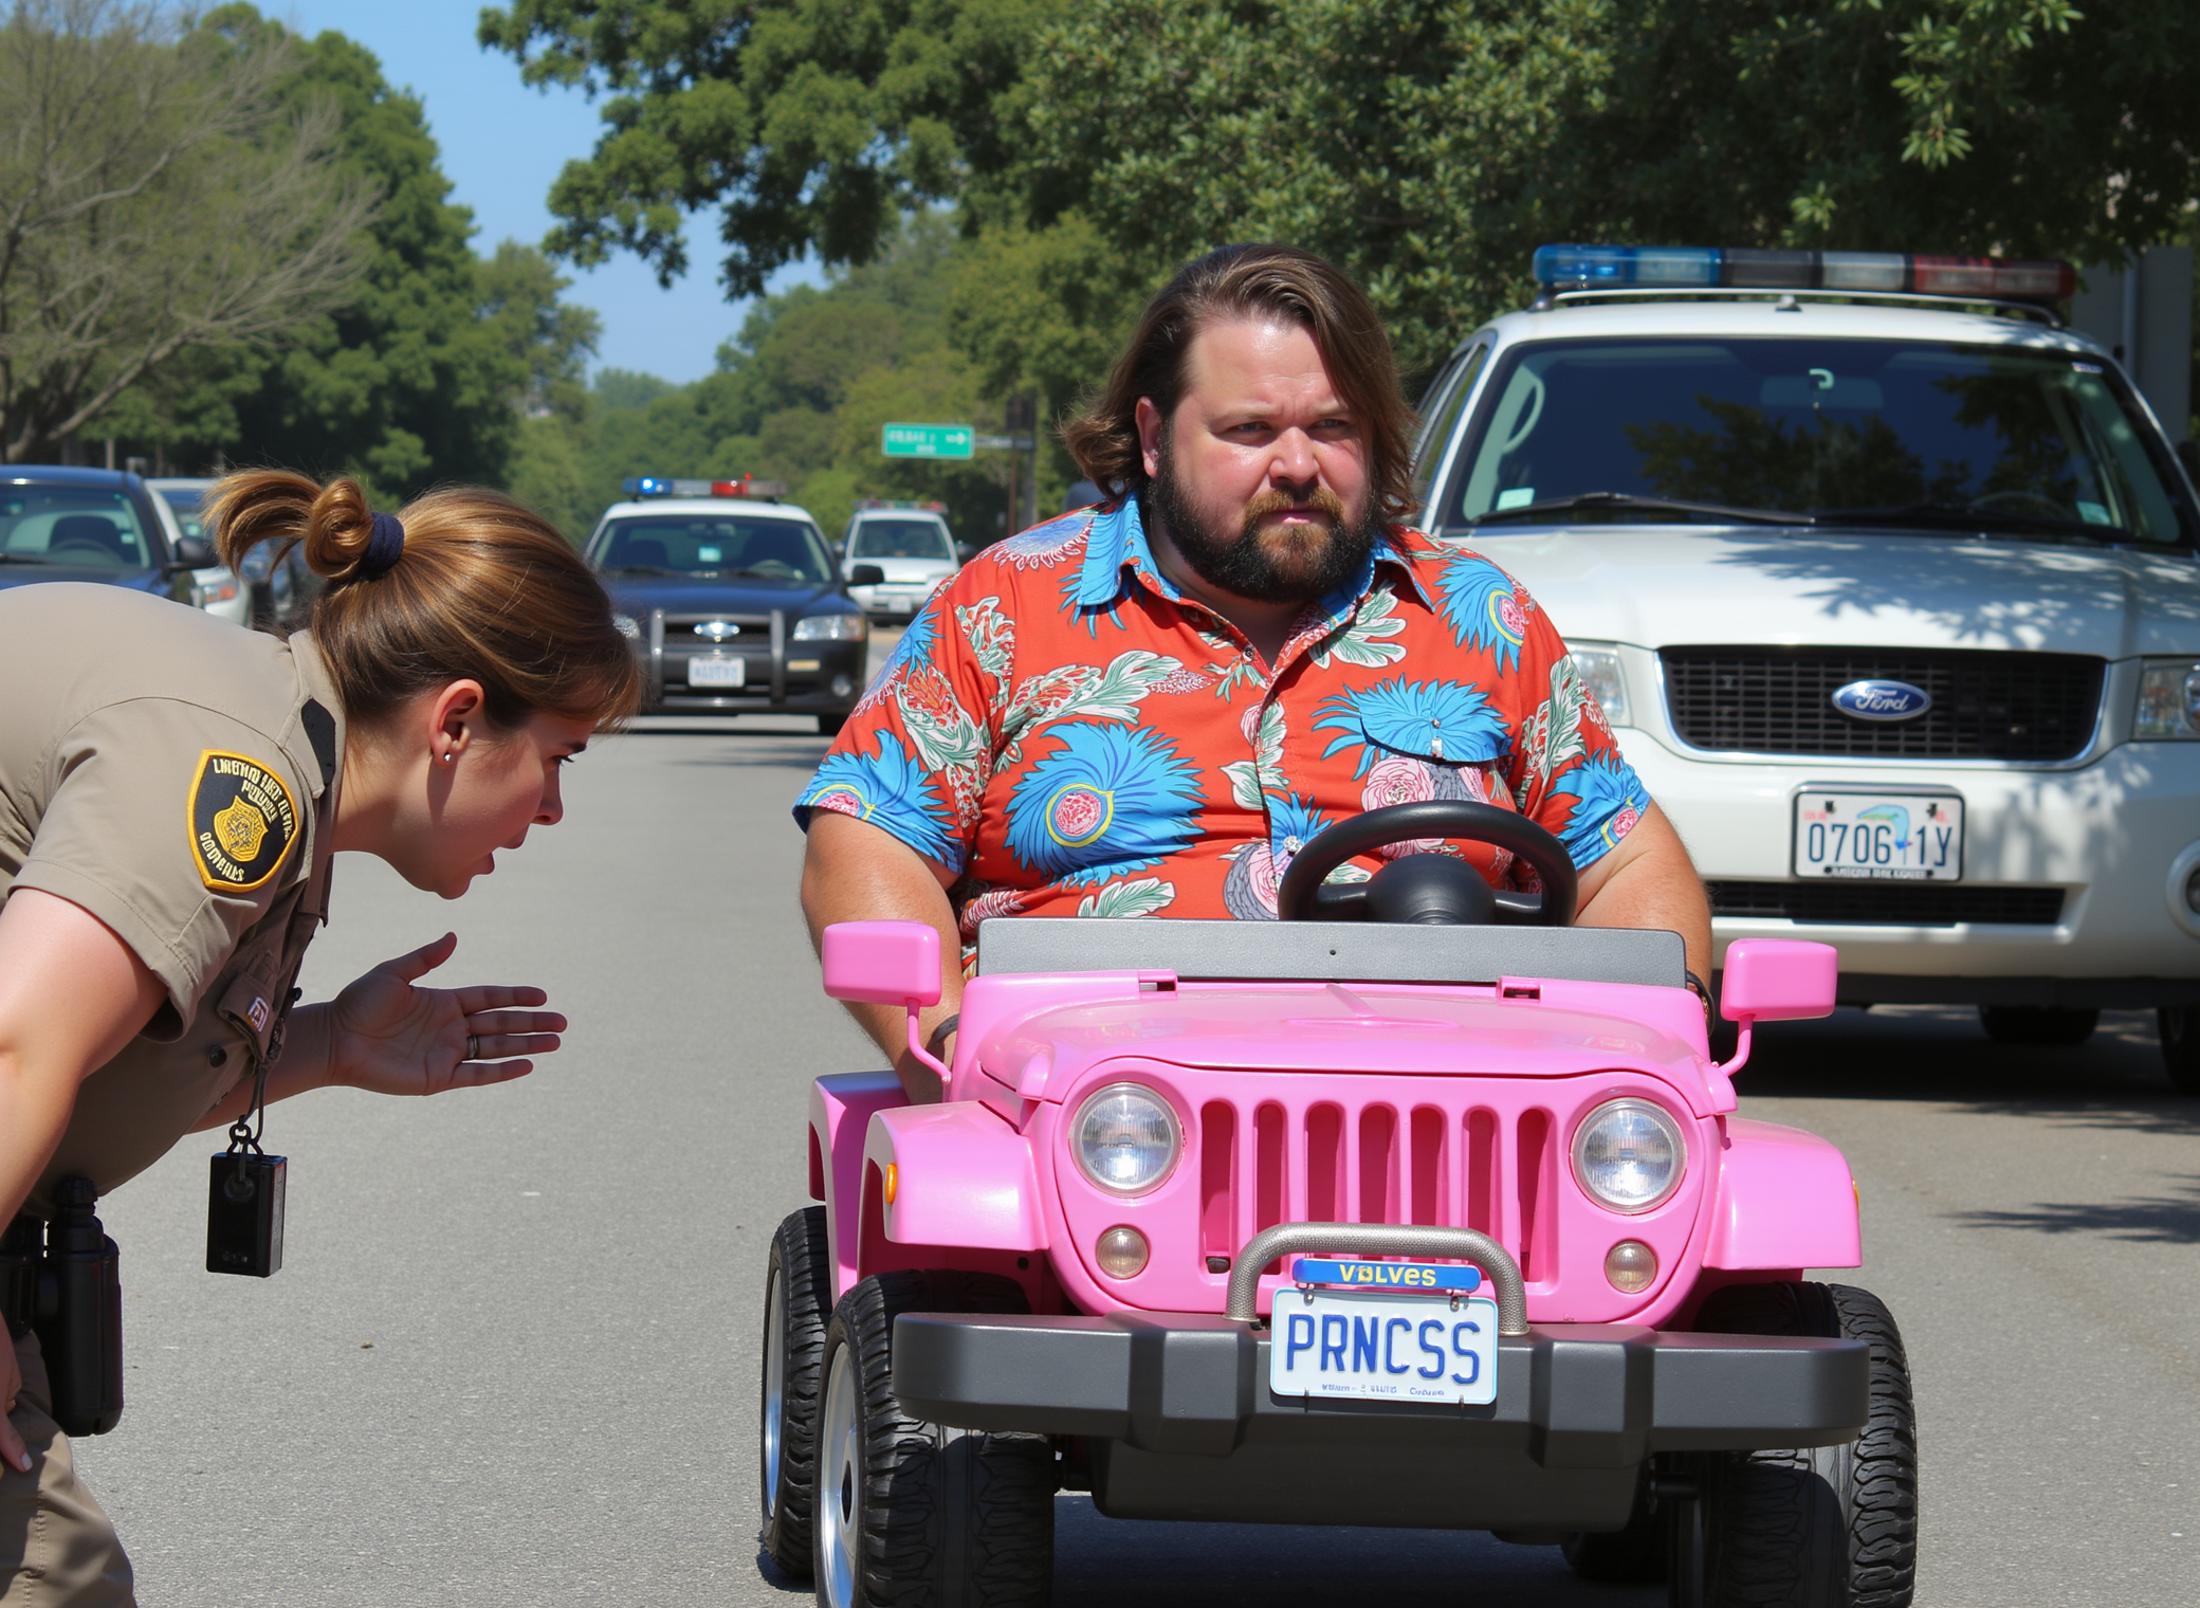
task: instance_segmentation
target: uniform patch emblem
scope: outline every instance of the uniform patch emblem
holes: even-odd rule
[[[205,887],[220,892],[250,891],[264,885],[279,870],[297,833],[297,815],[291,792],[280,774],[254,760],[232,753],[208,750],[202,756],[191,790],[189,812],[191,854]]]

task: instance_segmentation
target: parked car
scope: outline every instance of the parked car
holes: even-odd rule
[[[1426,528],[1502,565],[1568,632],[1574,660],[1710,885],[1719,951],[1740,938],[1818,937],[1841,952],[1843,1001],[1976,1004],[1993,1039],[2008,1044],[2080,1043],[2104,1006],[2155,1009],[2170,1078],[2200,1094],[2200,513],[2178,452],[2112,355],[2061,325],[2055,304],[2075,283],[2068,266],[1890,256],[1565,247],[1537,253],[1542,300],[1496,319],[1463,341],[1424,399],[1415,477]],[[1511,598],[1454,597],[1445,606],[1489,610],[1500,633]]]
[[[64,466],[0,465],[0,586],[47,581],[78,581],[120,585],[169,598],[223,618],[241,622],[242,599],[234,577],[216,562],[210,545],[202,538],[183,533],[140,477],[129,472]]]
[[[916,615],[938,584],[955,573],[965,557],[953,539],[939,504],[866,503],[853,512],[845,533],[841,555],[843,576],[849,580],[849,591],[868,616],[882,620],[907,621]],[[866,565],[878,568],[882,579],[868,584],[855,580],[855,569]]]
[[[811,1205],[785,1218],[768,1253],[761,1383],[763,1546],[826,1603],[1045,1603],[1056,1490],[1082,1490],[1108,1516],[1229,1522],[1443,1526],[1563,1546],[1579,1573],[1601,1580],[1668,1580],[1673,1603],[1909,1604],[1919,1494],[1910,1383],[1897,1324],[1873,1295],[1798,1271],[1859,1264],[1858,1201],[1846,1160],[1824,1139],[1736,1114],[1751,1024],[1832,1010],[1834,952],[1815,943],[1754,939],[1729,949],[1723,1012],[1742,1029],[1741,1053],[1714,1062],[1676,934],[1572,927],[1573,863],[1549,833],[1486,804],[1432,801],[1374,810],[1315,837],[1285,874],[1281,922],[1025,917],[984,921],[940,1102],[911,1105],[893,1072],[818,1077],[806,1137]],[[1438,925],[1378,925],[1372,892],[1442,860],[1409,855],[1355,887],[1322,887],[1327,871],[1390,843],[1500,833],[1542,876],[1543,895],[1483,926],[1454,899]],[[838,1000],[904,1007],[912,1024],[941,989],[939,936],[927,923],[886,921],[829,926],[822,940],[825,990]]]
[[[803,507],[767,496],[747,480],[690,480],[651,476],[627,480],[629,499],[608,507],[586,546],[587,560],[600,572],[613,599],[619,628],[633,641],[646,678],[643,712],[813,713],[822,734],[836,734],[864,688],[869,629],[863,614],[844,587],[813,519]],[[879,580],[875,566],[857,566],[857,583]]]
[[[312,602],[324,584],[305,561],[302,542],[277,555],[279,543],[267,542],[256,545],[244,558],[242,573],[236,577],[241,588],[240,619],[254,627],[283,634],[305,626]],[[218,482],[211,477],[156,477],[146,481],[185,535],[204,538],[211,547],[214,534],[205,525],[202,510],[205,494]]]

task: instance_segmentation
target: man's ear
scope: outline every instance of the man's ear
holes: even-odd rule
[[[1158,471],[1161,437],[1167,421],[1150,398],[1140,397],[1135,406],[1134,421],[1139,436],[1142,462],[1147,478],[1152,479]]]
[[[427,699],[428,718],[424,735],[430,747],[431,761],[452,763],[479,736],[485,707],[485,690],[478,681],[468,678],[447,683]]]

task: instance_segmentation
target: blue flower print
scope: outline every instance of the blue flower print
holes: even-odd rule
[[[879,826],[921,853],[959,872],[963,857],[961,845],[951,832],[949,811],[936,792],[934,782],[895,734],[881,730],[875,756],[851,750],[829,754],[795,805],[797,820],[807,827],[811,809],[829,808]]]
[[[1072,885],[1096,885],[1118,875],[1151,867],[1198,839],[1201,798],[1197,767],[1177,757],[1174,744],[1154,731],[1121,725],[1068,723],[1051,730],[1062,746],[1034,765],[1016,784],[1008,802],[1005,841],[1017,859],[1042,877]]]
[[[1357,744],[1362,748],[1353,775],[1363,778],[1378,756],[1374,745],[1404,753],[1457,762],[1490,758],[1500,751],[1505,739],[1505,722],[1480,691],[1464,683],[1449,681],[1408,681],[1401,675],[1364,688],[1342,692],[1321,705],[1313,728],[1340,731],[1321,757],[1329,757]]]
[[[936,601],[922,609],[911,619],[881,670],[879,684],[889,684],[901,673],[914,671],[930,665],[938,634],[941,603]]]
[[[1330,823],[1328,817],[1311,801],[1294,792],[1285,798],[1267,795],[1271,848],[1279,864],[1285,864],[1315,838]]]
[[[1517,667],[1526,632],[1525,615],[1512,578],[1488,560],[1463,551],[1453,556],[1438,574],[1438,587],[1442,597],[1442,612],[1457,642],[1491,652],[1500,673]]]
[[[1553,783],[1551,793],[1569,795],[1578,800],[1560,838],[1577,867],[1585,867],[1602,858],[1632,830],[1649,803],[1647,792],[1633,768],[1617,756],[1599,756],[1586,761]]]

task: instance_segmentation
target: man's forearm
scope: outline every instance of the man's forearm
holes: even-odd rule
[[[1676,931],[1684,940],[1687,970],[1709,980],[1712,949],[1708,903],[1703,884],[1677,834],[1660,813],[1653,810],[1614,852],[1608,873],[1593,882],[1577,913],[1576,925],[1617,928],[1641,928]]]
[[[936,875],[924,859],[880,829],[845,816],[819,810],[811,822],[800,895],[814,946],[820,946],[825,927],[840,921],[897,919],[926,922],[941,935],[941,998],[919,1015],[920,1037],[937,1053],[943,1023],[951,1034],[962,993],[959,934],[952,906]],[[858,1023],[889,1058],[913,1099],[938,1099],[937,1077],[908,1050],[905,1012],[897,1007],[857,1003],[847,1006]]]

